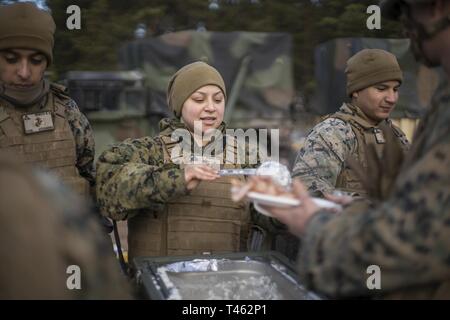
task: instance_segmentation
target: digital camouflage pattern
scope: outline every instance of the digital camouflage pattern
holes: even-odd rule
[[[137,139],[128,139],[119,144],[113,146],[101,154],[97,162],[97,199],[104,215],[116,220],[128,219],[139,213],[139,209],[146,209],[150,208],[161,209],[163,205],[173,198],[188,194],[184,176],[184,170],[179,165],[172,163],[164,163],[164,154],[163,143],[160,137],[145,137]],[[160,135],[166,135],[177,129],[187,129],[185,125],[178,120],[165,118],[160,123]],[[225,128],[224,122],[218,130],[224,132]],[[200,149],[211,148],[211,142]]]
[[[299,151],[292,172],[292,177],[299,177],[313,196],[322,196],[326,193],[332,193],[336,190],[345,187],[340,185],[339,179],[345,170],[349,170],[347,162],[349,157],[354,156],[358,162],[367,164],[367,160],[362,159],[366,155],[359,149],[367,146],[359,146],[358,140],[354,130],[351,124],[343,119],[339,118],[339,113],[336,113],[316,125],[309,134],[306,139],[303,146]],[[352,107],[358,112],[363,115],[359,108],[344,103],[340,109],[340,113],[352,115]],[[407,139],[398,128],[396,131],[401,136],[395,136],[405,148],[410,145]],[[361,184],[358,190],[351,190],[358,195],[365,195],[366,191]],[[357,180],[352,182],[356,187]],[[359,116],[360,122],[365,120]],[[360,141],[370,142],[362,139]],[[356,117],[354,121],[358,121]]]
[[[152,207],[156,204],[163,204],[173,197],[187,194],[184,177],[184,171],[174,164],[164,164],[164,154],[162,141],[151,137],[145,137],[137,139],[127,139],[121,143],[114,146],[100,155],[97,164],[97,200],[102,210],[102,213],[115,220],[121,220],[130,218],[139,213],[139,210]],[[164,123],[162,129],[166,128]]]
[[[95,170],[94,166],[95,148],[95,143],[93,135],[93,131],[89,122],[85,115],[81,113],[77,105],[74,100],[70,100],[67,104],[66,115],[67,113],[67,119],[74,135],[76,146],[77,161],[76,165],[81,176],[85,178],[90,184],[92,187],[95,183]]]
[[[399,99],[396,107],[391,114],[391,118],[419,118],[424,114],[431,101],[432,96],[438,87],[445,79],[443,72],[439,69],[430,69],[415,61],[414,57],[409,49],[409,39],[355,38],[338,38],[322,43],[315,48],[314,56],[316,91],[311,103],[311,112],[321,115],[336,112],[343,101],[347,101],[346,89],[344,85],[346,81],[345,69],[347,60],[356,53],[363,49],[382,49],[392,53],[396,56],[403,73],[404,80],[399,90]]]
[[[112,253],[111,245],[85,202],[81,198],[59,183],[55,176],[20,165],[15,159],[0,154],[0,230],[0,234],[2,263],[0,267],[0,276],[1,282],[0,299],[125,299],[131,297],[129,288]],[[79,266],[81,289],[69,290],[66,283],[75,284],[74,278],[68,278],[76,272],[68,267]]]
[[[334,297],[378,296],[400,298],[450,298],[450,126],[450,87],[446,84],[441,87],[419,129],[390,197],[379,206],[352,214],[343,213],[338,215],[325,211],[318,212],[308,223],[305,235],[302,240],[303,247],[299,260],[299,271],[304,282],[309,288]],[[369,276],[366,269],[371,265],[378,265],[381,271],[381,290],[369,290],[365,284]]]
[[[355,152],[357,145],[356,137],[350,125],[342,120],[331,117],[321,122],[313,128],[312,132],[307,137],[303,146],[299,151],[298,155],[293,168],[292,177],[299,177],[313,196],[322,196],[323,193],[331,193],[335,190],[335,186],[347,154]]]

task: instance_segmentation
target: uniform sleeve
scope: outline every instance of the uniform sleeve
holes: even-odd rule
[[[402,174],[396,184],[396,188],[389,200],[376,208],[350,213],[346,211],[339,215],[334,215],[325,211],[317,213],[308,223],[299,260],[300,275],[308,287],[334,297],[359,296],[368,296],[428,284],[437,283],[450,277],[450,187],[450,143],[447,141],[432,148],[418,161]],[[369,278],[368,267],[373,265],[380,267],[381,283],[381,290],[368,290],[367,285]]]
[[[128,210],[135,210],[152,207],[153,205],[163,204],[174,197],[187,194],[187,190],[185,185],[184,170],[173,164],[163,164],[162,145],[151,138],[142,138],[133,140],[128,139],[104,152],[99,158],[97,164],[97,199],[104,213],[106,212],[111,218],[116,219],[117,215]],[[126,217],[121,214],[121,218]]]
[[[70,100],[66,112],[69,124],[73,133],[76,145],[76,149],[77,161],[76,165],[81,176],[87,180],[91,186],[95,185],[95,169],[94,165],[95,145],[92,127],[84,114],[82,114],[75,102],[76,101]]]
[[[292,177],[299,177],[313,195],[317,196],[323,193],[329,193],[333,191],[347,155],[356,149],[356,138],[350,126],[340,119],[333,118],[329,118],[315,126],[306,139],[304,145],[300,150],[297,156],[293,169]]]

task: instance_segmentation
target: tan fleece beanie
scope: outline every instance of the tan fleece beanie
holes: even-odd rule
[[[347,78],[347,95],[350,96],[353,92],[361,90],[381,82],[396,80],[402,83],[403,79],[402,72],[395,56],[387,51],[379,49],[365,49],[352,56],[347,62],[347,67],[345,71]]]
[[[226,98],[226,89],[224,81],[219,72],[213,67],[203,62],[194,62],[183,67],[176,72],[169,81],[167,92],[167,102],[169,107],[174,113],[176,117],[180,118],[183,104],[188,99],[190,95],[198,89],[206,85],[217,85],[221,90]]]
[[[55,23],[51,15],[46,11],[40,9],[33,3],[26,2],[22,3],[16,3],[8,5],[0,5],[0,50],[17,48],[18,49],[34,49],[45,54],[48,60],[48,65],[51,64],[53,57],[52,51],[54,42]]]

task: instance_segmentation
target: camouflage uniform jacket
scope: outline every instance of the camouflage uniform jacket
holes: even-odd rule
[[[0,213],[0,234],[2,263],[0,267],[0,299],[125,299],[131,297],[129,288],[113,254],[109,237],[103,233],[84,199],[75,194],[52,175],[18,164],[16,159],[4,156],[0,153]],[[76,283],[74,275],[78,266],[81,271],[81,289],[69,290],[67,285]]]
[[[91,127],[87,119],[80,111],[75,101],[69,98],[65,88],[56,84],[51,84],[50,90],[55,94],[65,95],[63,101],[66,101],[66,115],[73,134],[76,145],[76,151],[77,161],[76,166],[81,176],[87,180],[92,187],[95,183],[94,157],[95,151],[95,146],[92,128]],[[33,113],[38,112],[45,108],[48,97],[47,95],[41,102],[34,106],[30,107],[27,111],[27,113]],[[0,98],[0,104],[8,104],[10,103]]]
[[[349,156],[356,156],[362,164],[366,163],[364,149],[358,144],[367,143],[370,141],[365,134],[359,134],[361,138],[358,137],[355,130],[361,131],[363,127],[359,123],[372,130],[377,130],[377,126],[372,126],[366,116],[360,109],[353,105],[344,103],[338,112],[330,116],[326,119],[315,126],[306,138],[304,145],[299,152],[293,168],[293,177],[300,177],[303,182],[314,196],[321,196],[325,193],[331,193],[336,189],[340,189],[360,195],[364,195],[365,191],[357,178],[352,174],[352,170],[348,168],[346,161]],[[407,139],[400,129],[393,126],[390,120],[386,120],[386,124],[393,129],[395,135],[399,140],[406,150],[409,145]],[[379,144],[377,149],[381,152],[381,148],[384,144]],[[346,121],[342,116],[352,120]],[[376,140],[372,136],[371,140]]]
[[[334,297],[377,296],[386,297],[396,292],[396,297],[443,297],[450,298],[450,120],[450,87],[442,86],[434,98],[431,107],[416,134],[415,139],[398,177],[391,196],[377,207],[353,214],[333,214],[326,211],[321,211],[315,214],[308,223],[302,243],[302,249],[299,260],[299,269],[302,278],[308,287]],[[366,283],[369,276],[366,269],[371,265],[378,265],[381,271],[381,290],[368,290]]]
[[[160,123],[160,135],[155,137],[145,137],[137,139],[128,139],[112,147],[101,154],[97,163],[97,199],[103,214],[113,219],[118,220],[130,218],[138,214],[140,209],[153,208],[157,211],[161,210],[163,205],[170,200],[187,194],[184,171],[179,165],[171,162],[165,164],[164,157],[164,148],[161,136],[166,136],[176,129],[186,129],[185,125],[176,119],[163,119]],[[225,132],[225,126],[223,122],[218,131]],[[209,144],[203,147],[203,151],[212,145]]]

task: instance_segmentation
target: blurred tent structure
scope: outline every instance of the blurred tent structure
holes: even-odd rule
[[[290,34],[280,33],[183,31],[164,34],[158,37],[135,40],[124,45],[120,50],[119,59],[123,69],[143,71],[147,87],[149,88],[152,102],[151,110],[161,115],[170,115],[166,103],[166,89],[170,76],[183,66],[194,61],[202,60],[217,68],[224,78],[227,88],[228,99],[225,118],[231,127],[270,127],[270,123],[278,126],[281,119],[289,118],[289,108],[293,100],[294,94],[293,68],[292,61],[292,38]]]

